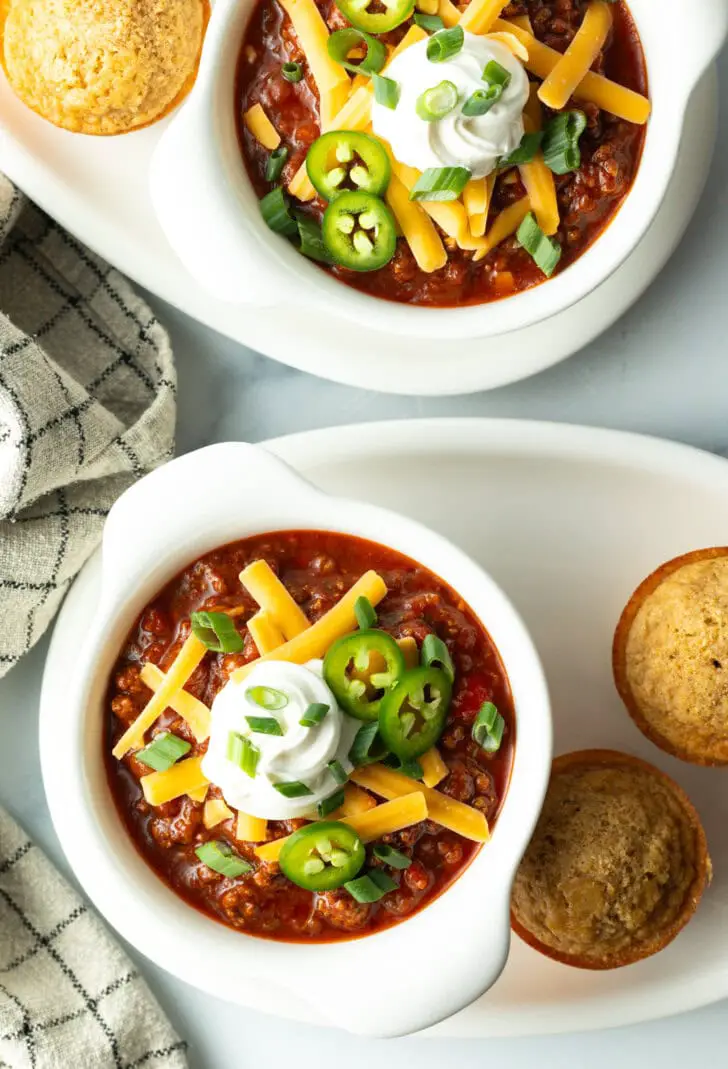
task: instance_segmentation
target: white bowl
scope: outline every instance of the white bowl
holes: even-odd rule
[[[548,779],[551,756],[551,720],[547,689],[538,656],[522,622],[505,596],[481,568],[452,544],[418,524],[383,509],[325,495],[259,447],[233,443],[209,447],[167,464],[127,491],[111,511],[104,533],[102,590],[99,606],[69,683],[68,718],[45,720],[41,755],[48,794],[64,797],[64,821],[57,831],[74,872],[100,912],[135,948],[178,977],[221,998],[240,998],[245,989],[269,990],[272,1005],[282,987],[322,1008],[332,1024],[358,1033],[384,1036],[404,1034],[434,1024],[475,1000],[496,981],[505,963],[510,942],[509,905],[511,882],[540,810]],[[256,938],[232,930],[191,908],[160,879],[138,853],[118,815],[107,782],[101,750],[108,677],[135,617],[160,587],[199,555],[235,539],[281,529],[321,529],[349,533],[381,542],[420,561],[459,591],[488,629],[500,653],[512,687],[517,720],[517,738],[511,783],[492,837],[458,881],[424,910],[392,928],[360,939],[329,944],[294,944]]]
[[[256,0],[216,0],[206,39],[198,80],[189,99],[162,137],[152,162],[149,182],[155,211],[172,247],[195,279],[219,299],[259,307],[284,308],[294,324],[297,305],[399,335],[448,339],[492,337],[533,325],[567,309],[599,286],[625,261],[648,229],[663,200],[676,163],[684,123],[690,119],[689,102],[696,85],[720,49],[728,32],[728,0],[672,0],[668,10],[650,0],[630,0],[630,7],[640,33],[646,58],[653,111],[648,126],[643,157],[633,186],[613,221],[576,263],[542,285],[494,303],[453,309],[429,308],[398,304],[364,294],[343,284],[299,254],[290,242],[273,235],[262,220],[257,199],[243,164],[236,127],[234,88],[237,62],[245,27]]]

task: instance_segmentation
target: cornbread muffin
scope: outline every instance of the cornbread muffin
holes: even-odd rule
[[[562,756],[554,762],[549,789],[538,825],[517,873],[512,898],[512,924],[515,931],[534,948],[563,963],[588,969],[606,969],[626,965],[651,955],[666,946],[690,919],[711,876],[704,833],[697,813],[681,789],[659,770],[636,758],[613,751],[584,751]]]
[[[693,552],[664,564],[641,584],[626,606],[617,628],[613,648],[613,664],[616,686],[633,720],[654,743],[673,755],[699,765],[728,765],[728,547]]]
[[[77,133],[113,135],[126,132],[159,119],[187,92],[195,77],[206,18],[206,0],[0,0],[7,8],[3,37],[3,61],[11,87],[24,103],[52,123]]]

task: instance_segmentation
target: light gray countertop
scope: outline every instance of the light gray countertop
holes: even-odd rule
[[[539,418],[634,430],[683,441],[715,451],[728,451],[728,253],[728,148],[721,116],[721,136],[707,186],[694,221],[667,268],[637,305],[604,336],[568,361],[535,378],[488,394],[446,399],[400,398],[333,385],[275,364],[189,320],[182,313],[150,300],[173,336],[179,371],[179,450],[184,451],[225,439],[259,440],[301,430],[362,421],[447,415]],[[204,996],[141,960],[139,964],[180,1031],[189,1041],[194,1069],[245,1069],[256,1065],[314,1067],[336,1059],[349,1069],[365,1069],[377,1058],[417,1058],[422,1069],[439,1067],[444,1059],[464,1069],[493,1063],[511,1069],[611,1069],[615,1063],[627,1069],[648,1063],[670,1068],[710,1060],[723,1066],[728,1038],[728,1004],[723,1003],[670,1020],[600,1033],[508,1040],[425,1040],[371,1041],[288,1023],[240,1009]],[[15,815],[64,870],[68,871],[49,820],[40,777],[36,724],[38,694],[47,640],[0,684],[0,803],[12,799]],[[728,108],[728,56],[720,63],[722,113]]]

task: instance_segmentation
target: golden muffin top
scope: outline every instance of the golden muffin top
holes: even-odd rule
[[[618,688],[637,724],[659,745],[685,760],[708,764],[728,764],[728,550],[707,550],[694,553],[665,565],[640,586],[624,613],[615,637],[615,672]]]
[[[511,901],[514,927],[530,944],[563,962],[589,968],[611,968],[641,959],[664,947],[690,917],[710,873],[704,835],[697,815],[680,789],[659,771],[633,757],[607,751],[588,751],[557,759],[540,820],[518,871]]]
[[[119,134],[145,125],[163,116],[192,85],[202,44],[207,0],[3,0],[7,9],[3,45],[3,61],[11,87],[29,107],[53,123],[71,131],[90,134]]]

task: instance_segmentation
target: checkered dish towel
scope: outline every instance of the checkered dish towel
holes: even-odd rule
[[[31,205],[0,174],[0,620],[0,676],[42,636],[71,581],[98,544],[105,516],[116,497],[131,483],[171,454],[174,432],[174,368],[167,335],[122,278]],[[0,1069],[181,1069],[187,1064],[184,1049],[142,979],[100,923],[15,823],[0,808]]]

